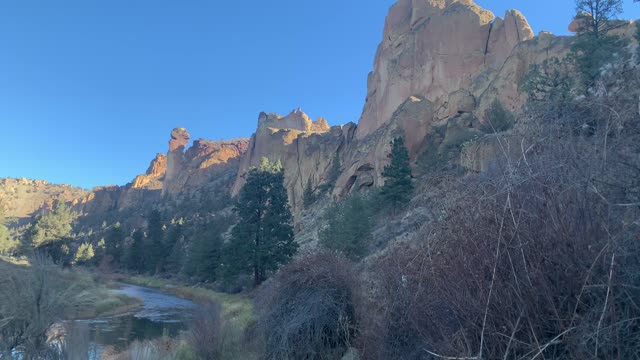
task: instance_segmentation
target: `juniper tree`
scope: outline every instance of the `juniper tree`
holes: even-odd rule
[[[391,152],[388,157],[390,158],[390,164],[385,167],[382,175],[386,180],[380,191],[381,198],[385,203],[390,205],[394,210],[409,200],[413,187],[411,176],[411,172],[409,155],[402,137],[398,137],[391,141]]]
[[[261,166],[250,170],[245,176],[246,182],[240,192],[234,210],[240,220],[233,229],[231,239],[225,249],[225,273],[228,277],[244,273],[252,273],[255,286],[261,284],[270,274],[289,261],[297,250],[298,246],[294,239],[291,213],[289,208],[287,194],[284,184],[284,173],[280,164],[274,164],[263,158]]]

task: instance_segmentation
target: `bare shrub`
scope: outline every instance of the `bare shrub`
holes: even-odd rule
[[[359,295],[357,276],[351,263],[341,255],[331,252],[319,252],[312,254],[307,254],[284,268],[274,279],[263,286],[257,300],[257,307],[259,316],[257,327],[264,337],[265,359],[339,359],[349,347],[356,330],[356,307]]]
[[[189,341],[197,355],[204,359],[219,359],[221,354],[222,332],[222,318],[221,314],[222,310],[220,305],[216,302],[211,302],[202,303],[194,315],[194,318],[191,324],[189,334]]]
[[[373,267],[375,290],[369,305],[372,318],[364,323],[359,344],[367,359],[400,358],[404,359],[453,358],[480,359],[544,358],[549,359],[626,359],[640,357],[640,220],[640,123],[634,108],[637,94],[626,97],[592,99],[577,103],[553,104],[553,111],[540,107],[530,113],[531,119],[518,130],[523,139],[518,150],[502,148],[503,153],[495,172],[468,176],[458,181],[443,182],[438,190],[444,197],[434,205],[442,210],[441,220],[424,226],[419,243],[398,245],[378,260]]]
[[[63,319],[73,311],[91,306],[94,301],[93,296],[86,291],[83,284],[74,283],[65,272],[45,258],[36,258],[31,266],[25,267],[4,263],[0,263],[3,275],[0,279],[0,351],[9,352],[13,350],[20,350],[26,358],[32,357],[36,358],[43,352],[50,353],[50,347],[46,343],[48,331],[53,324]]]

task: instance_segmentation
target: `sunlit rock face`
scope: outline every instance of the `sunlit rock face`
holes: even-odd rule
[[[481,8],[469,0],[400,0],[390,10],[386,20],[383,37],[375,56],[373,72],[369,75],[367,96],[364,110],[358,124],[357,137],[362,139],[389,123],[395,110],[411,96],[424,97],[438,106],[448,107],[449,99],[461,90],[469,91],[481,75],[486,76],[499,71],[518,43],[533,38],[533,32],[523,15],[515,10],[507,11],[504,18],[496,18],[491,12]],[[455,113],[456,109],[446,109],[446,114]],[[481,91],[470,93],[477,98]]]
[[[244,184],[243,175],[253,167],[259,166],[262,158],[266,158],[273,162],[281,162],[285,172],[285,185],[287,189],[292,210],[297,213],[302,209],[302,194],[310,178],[311,184],[314,188],[326,181],[332,161],[337,153],[344,152],[348,144],[354,136],[355,124],[330,127],[324,118],[319,118],[313,122],[302,110],[298,109],[285,116],[274,114],[261,113],[258,117],[257,130],[250,140],[247,152],[241,162],[236,181],[233,187],[233,193],[237,194]]]

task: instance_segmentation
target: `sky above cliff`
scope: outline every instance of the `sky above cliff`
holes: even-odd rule
[[[333,125],[358,120],[365,98],[367,73],[371,70],[374,53],[381,38],[385,15],[394,0],[252,1],[86,0],[0,1],[0,123],[3,127],[0,148],[0,177],[28,177],[89,188],[96,185],[125,184],[144,171],[156,152],[166,152],[171,128],[187,127],[193,139],[204,138],[215,140],[249,136],[254,131],[259,111],[286,113],[299,106],[313,118],[323,116]],[[525,14],[536,33],[543,29],[564,35],[573,14],[573,0],[477,0],[478,4],[501,16],[507,8],[517,8]],[[627,0],[625,18],[640,18],[640,7]]]

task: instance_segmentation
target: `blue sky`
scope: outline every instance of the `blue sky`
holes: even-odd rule
[[[2,128],[0,147],[0,177],[27,177],[86,187],[126,183],[145,170],[155,153],[166,151],[170,130],[177,126],[186,127],[194,138],[222,139],[248,136],[254,131],[259,111],[286,113],[299,106],[312,117],[325,116],[332,125],[358,120],[364,102],[367,74],[371,69],[376,47],[381,38],[385,14],[394,0],[257,1],[171,0],[6,0],[0,2],[0,122]],[[535,31],[547,30],[564,35],[573,13],[573,0],[477,0],[478,4],[501,16],[507,8],[517,8],[525,14]],[[628,0],[626,18],[640,18],[640,6]]]

